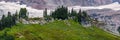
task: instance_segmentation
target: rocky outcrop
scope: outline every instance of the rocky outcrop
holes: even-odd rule
[[[102,26],[98,26],[103,29],[116,35],[119,35],[118,29],[120,26],[120,11],[119,10],[117,11],[112,10],[108,9],[104,9],[100,10],[95,9],[93,10],[88,10],[89,13],[92,13],[90,14],[92,18],[96,18],[100,21],[104,22],[106,25]],[[94,11],[94,12],[93,13],[93,11]]]

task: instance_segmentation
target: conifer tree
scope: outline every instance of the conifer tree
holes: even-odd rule
[[[0,26],[1,24],[0,29],[3,29],[5,25],[5,15],[3,15],[1,19],[0,24]]]
[[[47,16],[47,9],[46,7],[43,14],[44,18],[48,17]]]
[[[68,11],[67,7],[61,6],[62,7],[58,7],[53,13],[52,11],[52,17],[55,19],[60,19],[64,20],[68,18]]]
[[[24,19],[28,18],[27,11],[27,9],[25,8],[21,8],[19,14],[19,18],[24,18]]]
[[[77,12],[76,11],[72,9],[71,12],[71,17],[75,17],[77,14]]]

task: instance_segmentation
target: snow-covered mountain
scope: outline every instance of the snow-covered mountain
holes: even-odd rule
[[[21,5],[22,4],[27,4],[25,5],[30,6],[37,9],[50,8],[51,8],[62,5],[69,6],[78,6],[76,5],[83,6],[97,6],[110,4],[115,2],[119,2],[120,4],[120,0],[0,0],[1,1],[11,2],[15,2],[19,1]]]
[[[30,17],[42,17],[42,14],[44,9],[38,10],[39,9],[35,9],[29,6],[24,5],[20,5],[20,3],[18,2],[7,2],[4,1],[0,2],[0,12],[1,14],[0,15],[4,14],[2,13],[7,14],[8,11],[12,13],[19,12],[20,8],[26,8],[28,11]],[[116,11],[120,10],[120,4],[117,2],[114,3],[106,5],[98,6],[69,6],[68,9],[71,10],[72,8],[77,11],[80,9],[85,10],[99,9],[110,9]],[[48,11],[49,15],[51,10],[52,11],[55,9],[49,9]]]

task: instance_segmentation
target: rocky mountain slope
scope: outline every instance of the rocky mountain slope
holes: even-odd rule
[[[120,16],[120,11],[119,7],[120,9],[120,4],[117,2],[114,3],[106,5],[98,6],[86,6],[88,7],[82,6],[75,6],[69,7],[69,9],[73,9],[72,8],[76,10],[76,11],[80,9],[85,10],[86,10],[91,17],[96,18],[100,21],[104,21],[102,22],[106,23],[106,26],[102,26],[101,28],[105,29],[105,30],[117,35],[119,35],[119,33],[117,29],[118,29],[119,26],[120,28],[120,18],[119,20]]]
[[[48,8],[52,8],[60,5],[71,6],[79,5],[80,6],[96,6],[103,5],[110,4],[114,2],[119,2],[120,4],[120,0],[1,0],[0,1],[13,2],[18,2],[19,1],[21,5],[22,4],[26,4],[28,6],[33,6],[31,7],[39,9]]]

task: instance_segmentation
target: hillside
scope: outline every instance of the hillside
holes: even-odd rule
[[[35,24],[20,24],[20,23],[15,26],[14,26],[11,28],[7,28],[1,31],[0,32],[0,40],[4,40],[6,38],[10,40],[10,39],[13,40],[13,39],[18,40],[120,40],[119,37],[115,36],[104,31],[96,27],[91,26],[93,27],[88,27],[86,28],[81,25],[80,25],[77,23],[71,20],[67,20],[63,21],[62,20],[60,21],[56,20],[58,21],[51,22],[43,25]]]

